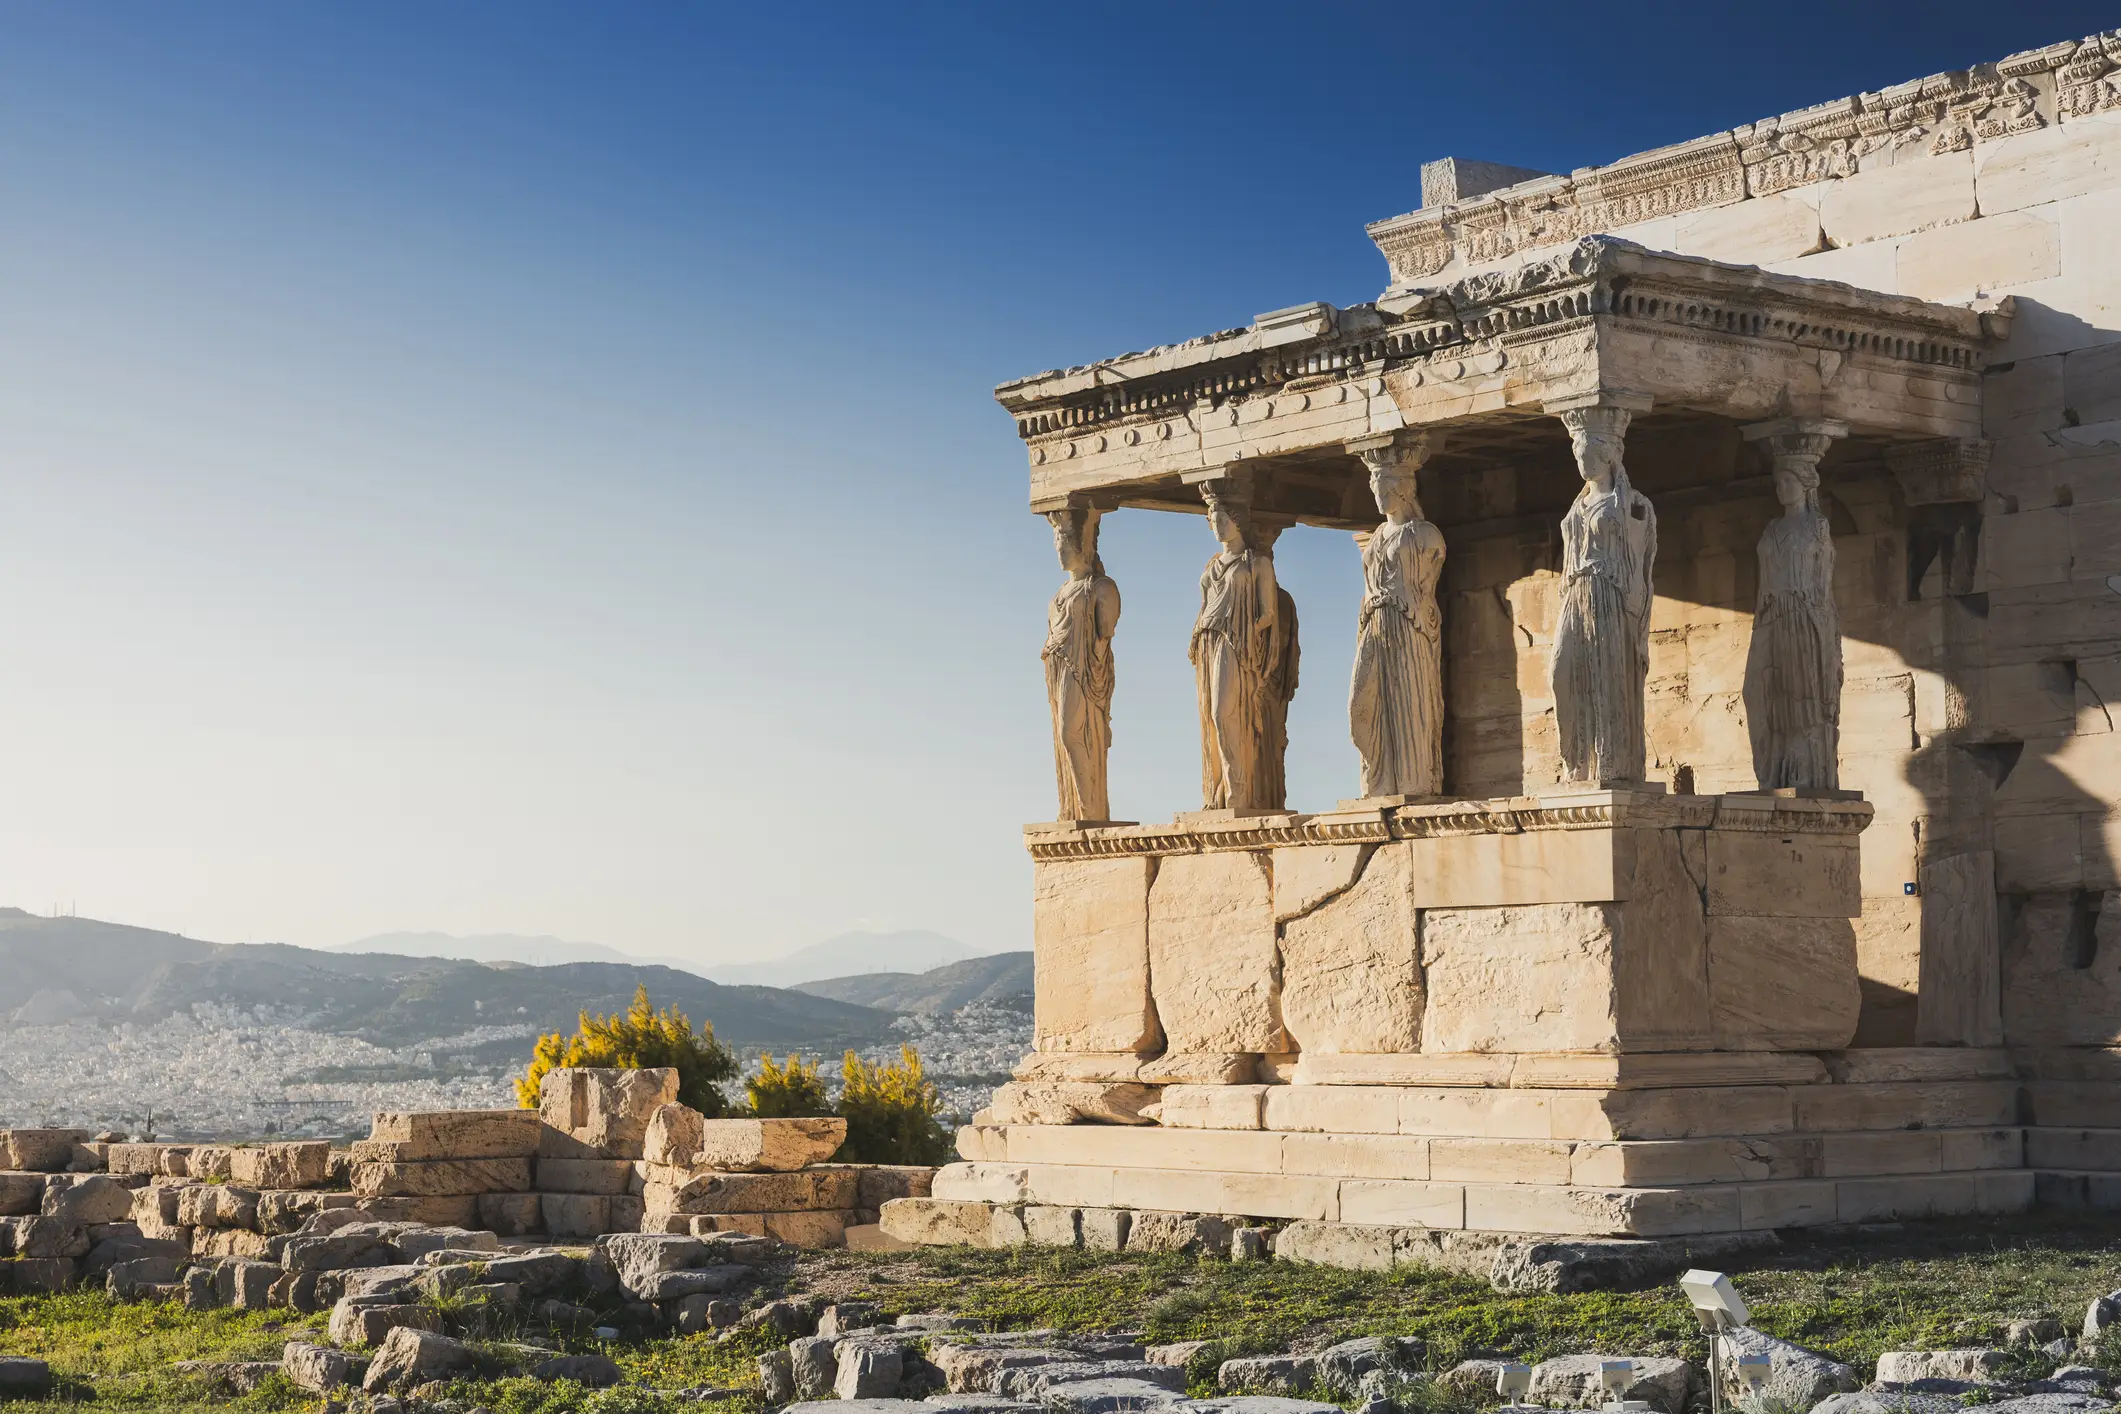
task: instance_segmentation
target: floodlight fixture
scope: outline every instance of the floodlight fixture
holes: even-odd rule
[[[1693,1268],[1682,1274],[1679,1282],[1709,1340],[1710,1347],[1712,1414],[1722,1414],[1722,1359],[1727,1332],[1747,1328],[1750,1321],[1750,1311],[1725,1274]],[[1766,1356],[1746,1356],[1739,1361],[1739,1373],[1756,1392],[1768,1377]],[[1750,1362],[1759,1361],[1759,1378],[1754,1382]]]
[[[1520,1403],[1528,1396],[1532,1370],[1529,1364],[1517,1361],[1504,1361],[1499,1364],[1497,1378],[1497,1392],[1513,1405]]]
[[[1763,1352],[1743,1353],[1735,1364],[1740,1381],[1756,1394],[1770,1378],[1772,1369],[1769,1357]]]
[[[1634,1362],[1630,1359],[1601,1361],[1601,1378],[1603,1386],[1608,1394],[1617,1400],[1634,1382]]]
[[[1705,1330],[1722,1331],[1747,1327],[1750,1321],[1749,1309],[1725,1274],[1693,1268],[1680,1276],[1679,1280]]]

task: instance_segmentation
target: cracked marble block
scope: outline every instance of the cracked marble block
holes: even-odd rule
[[[1166,1040],[1166,1056],[1222,1056],[1284,1053],[1288,1048],[1281,1015],[1271,868],[1267,850],[1229,850],[1161,858],[1148,894],[1148,943],[1152,997]]]
[[[1148,895],[1155,859],[1135,856],[1038,862],[1034,867],[1035,1005],[1035,1050],[1041,1053],[1097,1053],[1118,1056],[1153,1054],[1163,1049],[1163,1036],[1150,990]]]
[[[1329,845],[1275,850],[1275,905],[1281,931],[1283,1020],[1296,1047],[1305,1053],[1408,1053],[1420,1050],[1424,990],[1408,843],[1371,846]]]
[[[1540,848],[1555,867],[1542,872],[1489,870],[1489,878],[1515,877],[1492,906],[1422,909],[1421,958],[1427,993],[1421,1034],[1423,1052],[1602,1052],[1818,1050],[1845,1047],[1853,1037],[1859,1001],[1852,916],[1860,910],[1855,835],[1837,827],[1839,811],[1774,812],[1771,802],[1724,796],[1612,809],[1613,828],[1573,828],[1548,833]],[[1523,848],[1493,835],[1498,851]],[[1459,836],[1453,846],[1462,855],[1473,837]]]

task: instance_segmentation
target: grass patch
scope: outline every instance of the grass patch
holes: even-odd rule
[[[957,1249],[909,1255],[816,1254],[803,1265],[844,1293],[880,1301],[888,1312],[941,1311],[974,1317],[997,1329],[1049,1326],[1071,1330],[1139,1330],[1150,1343],[1212,1339],[1225,1355],[1312,1349],[1357,1335],[1413,1336],[1426,1341],[1431,1368],[1444,1369],[1465,1357],[1506,1355],[1532,1361],[1570,1353],[1669,1355],[1705,1362],[1706,1345],[1677,1286],[1636,1293],[1502,1294],[1477,1279],[1413,1270],[1357,1272],[1275,1263],[1239,1264],[1177,1256]],[[2121,1218],[2063,1214],[1911,1224],[1867,1235],[1803,1238],[1728,1264],[1761,1329],[1856,1366],[1866,1375],[1882,1351],[1999,1344],[2008,1320],[2051,1315],[2074,1333],[2090,1300],[2121,1286]],[[2030,1352],[2020,1364],[2028,1375],[2048,1373],[2055,1361]]]
[[[1219,1362],[1234,1355],[1310,1350],[1363,1334],[1418,1337],[1433,1371],[1477,1355],[1539,1359],[1579,1352],[1707,1358],[1701,1335],[1676,1286],[1636,1293],[1499,1294],[1477,1279],[1421,1271],[1353,1272],[1291,1264],[1230,1262],[1173,1255],[946,1249],[904,1254],[804,1253],[777,1294],[877,1300],[889,1315],[947,1311],[998,1330],[1138,1331],[1147,1342],[1211,1341],[1187,1368],[1195,1393],[1209,1392]],[[1728,1264],[1761,1329],[1855,1365],[1866,1378],[1881,1351],[2000,1344],[2006,1321],[2048,1315],[2074,1333],[2090,1300],[2121,1286],[2121,1219],[2079,1214],[1915,1224],[1865,1235],[1804,1239]],[[63,1384],[58,1404],[9,1406],[9,1414],[88,1400],[128,1412],[216,1409],[248,1414],[313,1411],[318,1401],[275,1377],[249,1396],[229,1396],[168,1368],[179,1360],[277,1360],[287,1339],[323,1339],[324,1315],[211,1311],[114,1303],[98,1293],[0,1298],[0,1353],[47,1359]],[[756,1357],[779,1343],[767,1332],[596,1341],[588,1329],[553,1332],[526,1317],[454,1298],[433,1303],[466,1336],[481,1344],[532,1339],[571,1351],[599,1350],[618,1363],[629,1385],[608,1392],[518,1378],[460,1381],[451,1394],[498,1414],[679,1414],[679,1410],[758,1414]],[[1407,1388],[1407,1414],[1461,1414],[1493,1396],[1463,1396],[1420,1382]],[[2025,1351],[2010,1373],[2033,1377],[2051,1372],[2053,1358]],[[734,1392],[715,1404],[677,1400],[673,1392],[706,1387]],[[2094,1358],[2121,1375],[2121,1328]]]

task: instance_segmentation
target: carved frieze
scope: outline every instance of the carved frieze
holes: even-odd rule
[[[1929,77],[1780,117],[1580,174],[1528,183],[1476,201],[1409,213],[1368,227],[1399,285],[1427,279],[1453,266],[1494,263],[1524,252],[1670,215],[1766,196],[1860,173],[1870,163],[1897,161],[1903,148],[1940,155],[2042,128],[2050,123],[2121,108],[2121,31],[2011,56],[2000,63]]]
[[[1916,506],[1980,501],[1986,494],[1986,474],[1993,449],[1992,442],[1976,439],[1938,439],[1889,445],[1884,454],[1885,463],[1897,480],[1909,505]]]
[[[2056,108],[2059,118],[2067,120],[2121,107],[2121,35],[2106,34],[2091,37],[2081,42],[2055,73],[2057,89]]]

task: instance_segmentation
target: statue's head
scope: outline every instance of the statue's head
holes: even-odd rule
[[[1820,480],[1816,458],[1805,456],[1776,456],[1773,474],[1774,491],[1780,504],[1788,511],[1815,503]]]
[[[1100,511],[1087,507],[1072,507],[1046,513],[1052,526],[1057,554],[1062,568],[1072,576],[1079,577],[1094,572],[1098,562],[1097,533]]]
[[[1402,522],[1420,519],[1422,515],[1416,470],[1410,462],[1403,461],[1395,464],[1378,463],[1371,468],[1369,480],[1373,497],[1380,511],[1390,520]]]
[[[1622,437],[1606,431],[1585,427],[1571,429],[1571,444],[1580,474],[1585,482],[1604,484],[1623,468],[1624,443]]]
[[[1623,472],[1624,437],[1632,416],[1626,408],[1601,405],[1566,411],[1561,416],[1569,432],[1572,451],[1580,474],[1585,482],[1603,486]]]
[[[1227,552],[1234,554],[1248,550],[1251,530],[1251,489],[1248,483],[1234,478],[1200,484],[1210,529]]]

